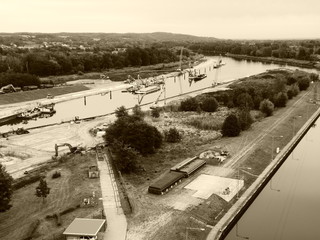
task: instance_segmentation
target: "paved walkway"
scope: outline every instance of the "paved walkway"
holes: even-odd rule
[[[100,182],[101,186],[104,211],[106,216],[107,224],[107,228],[103,238],[106,240],[126,240],[127,224],[126,218],[121,207],[119,195],[118,190],[112,169],[109,162],[107,155],[103,154],[104,161],[97,161],[100,172]]]

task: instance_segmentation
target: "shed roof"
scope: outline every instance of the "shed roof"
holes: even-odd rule
[[[93,219],[79,218],[75,218],[73,221],[63,233],[64,235],[68,235],[87,236],[96,236],[102,227],[105,222],[105,220],[101,219]]]
[[[173,183],[174,183],[180,179],[184,177],[184,173],[176,172],[174,172],[170,171],[164,175],[154,183],[151,185],[149,186],[152,188],[156,188],[161,190],[162,189],[167,187]]]
[[[188,174],[189,175],[207,163],[206,162],[205,160],[197,159],[191,162],[179,169],[180,172],[184,172]]]

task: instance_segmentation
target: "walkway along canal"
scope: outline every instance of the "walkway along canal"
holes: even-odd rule
[[[250,205],[255,203],[255,198],[261,198],[259,194],[267,188],[267,184],[270,184],[269,189],[273,194],[281,194],[278,181],[277,182],[277,187],[275,188],[272,184],[271,180],[280,168],[287,160],[291,160],[293,152],[308,132],[315,124],[320,115],[320,109],[318,109],[298,132],[295,136],[279,154],[274,159],[270,165],[259,175],[254,183],[250,186],[233,206],[215,226],[207,239],[225,239],[229,240],[243,238],[248,239],[252,236],[248,233],[253,232],[257,233],[254,239],[281,239],[283,238],[271,238],[270,233],[273,236],[272,228],[268,225],[251,226],[248,222],[252,224],[259,222],[258,218],[265,219],[265,211],[263,215],[257,216],[256,214],[252,214],[250,221],[247,221],[247,225],[244,227],[242,221],[242,216],[246,215],[246,211],[250,211]],[[265,205],[261,206],[260,212],[270,207],[268,202],[262,200]],[[292,236],[288,238],[283,239],[315,239],[315,238],[292,238]],[[273,219],[269,219],[269,224],[275,223]],[[282,211],[282,209],[277,209],[278,213]],[[319,199],[314,199],[311,201],[315,201]],[[312,185],[309,187],[314,189]],[[303,196],[299,197],[303,199]],[[304,224],[302,221],[300,224]],[[319,239],[320,235],[317,236]],[[317,194],[318,198],[319,194]]]

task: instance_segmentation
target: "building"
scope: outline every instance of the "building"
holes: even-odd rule
[[[99,170],[97,166],[95,165],[91,166],[90,165],[88,172],[88,177],[91,178],[99,178]]]
[[[106,228],[105,223],[106,225],[106,221],[103,219],[93,219],[79,218],[75,218],[73,221],[63,233],[63,236],[64,234],[66,240],[81,240],[85,239],[94,240],[102,240],[103,238],[103,232],[104,232]]]

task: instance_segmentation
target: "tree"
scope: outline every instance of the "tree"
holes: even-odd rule
[[[222,127],[222,132],[223,136],[234,137],[239,135],[241,131],[240,123],[238,117],[234,114],[230,114],[225,120]]]
[[[118,107],[115,111],[115,114],[117,118],[119,118],[129,116],[128,112],[124,106],[122,106]]]
[[[215,112],[217,109],[219,104],[218,103],[215,97],[207,97],[202,101],[201,108],[202,110],[208,112]]]
[[[237,98],[237,103],[239,107],[239,108],[244,109],[249,109],[247,110],[253,109],[254,105],[251,95],[247,93],[244,93],[240,94]]]
[[[275,98],[275,106],[278,107],[285,107],[288,100],[288,96],[287,93],[281,92],[277,94]]]
[[[13,178],[7,173],[4,166],[0,164],[0,212],[4,212],[10,209],[12,206],[10,203],[12,192],[13,192],[12,187]]]
[[[274,105],[270,100],[266,99],[264,99],[260,104],[260,111],[264,113],[268,116],[271,116],[274,110]]]
[[[183,111],[196,111],[199,105],[198,101],[194,98],[190,97],[192,98],[188,98],[182,101],[180,105],[180,110]]]
[[[114,154],[115,152],[116,159],[115,163],[120,171],[122,171],[126,173],[129,173],[135,171],[137,168],[137,159],[138,155],[139,155],[137,151],[131,147],[125,144],[123,144],[119,142],[114,142],[113,149]]]
[[[245,130],[249,129],[253,122],[253,119],[251,115],[249,110],[247,109],[243,109],[239,111],[238,117],[240,125],[242,131]]]
[[[176,128],[171,128],[167,131],[165,131],[165,139],[168,143],[169,142],[173,143],[181,141],[181,136],[179,132]]]
[[[145,115],[146,114],[142,111],[140,106],[136,104],[133,108],[132,111],[133,115],[132,113],[132,116],[138,119],[143,119]]]
[[[115,141],[120,142],[133,148],[142,154],[154,153],[156,149],[160,147],[162,143],[162,136],[158,130],[154,127],[148,124],[142,119],[138,119],[134,116],[128,115],[130,116],[122,117],[118,118],[114,123],[110,125],[106,131],[105,140],[112,146]]]
[[[40,177],[40,180],[39,184],[36,188],[36,196],[38,197],[42,197],[43,199],[43,203],[45,200],[45,199],[50,192],[50,188],[47,185],[47,183],[43,176],[41,179]]]
[[[300,91],[302,91],[308,89],[308,88],[310,85],[310,79],[307,77],[301,77],[303,78],[299,78],[298,81],[298,86]]]

